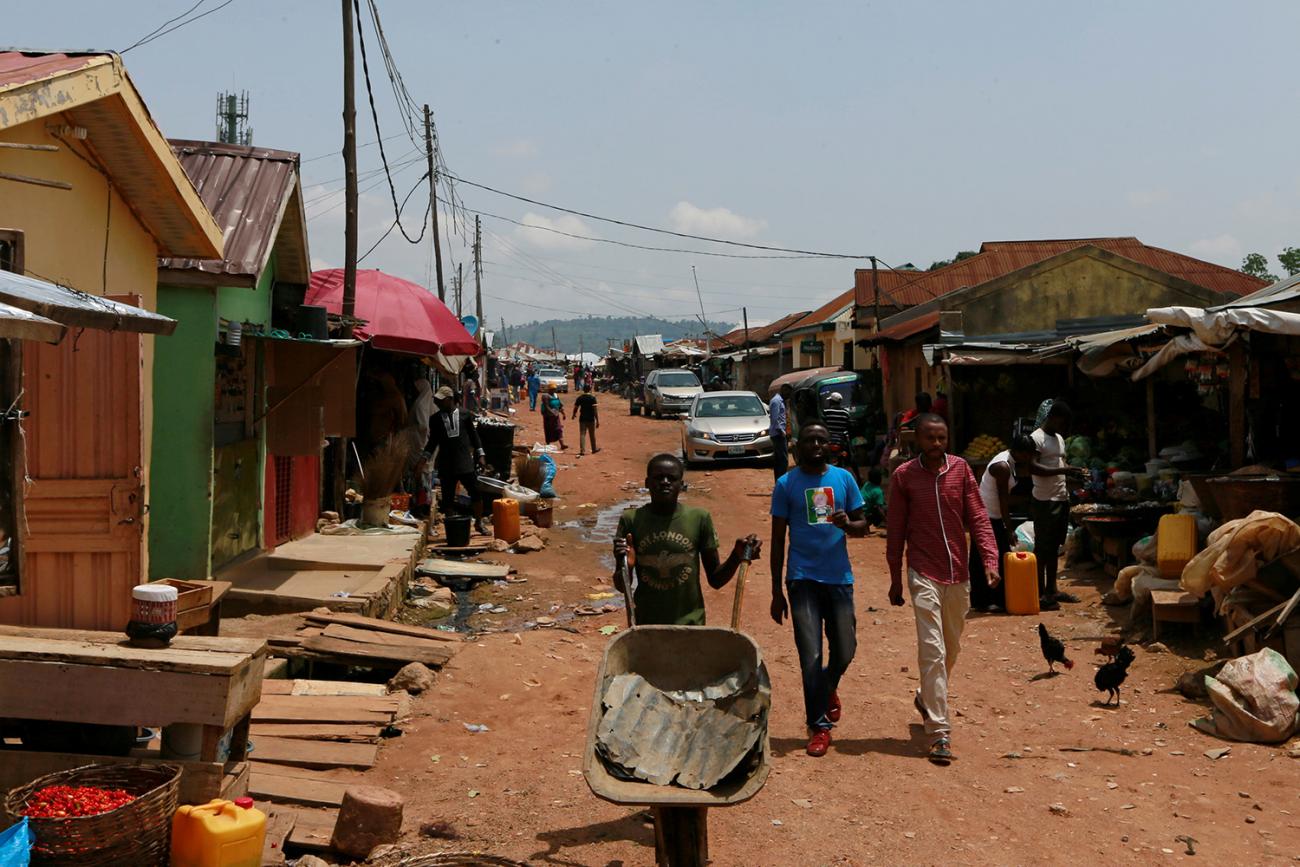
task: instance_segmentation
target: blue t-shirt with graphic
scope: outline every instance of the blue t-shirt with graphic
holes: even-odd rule
[[[812,474],[796,466],[783,475],[773,490],[770,515],[786,519],[789,527],[789,545],[786,575],[788,581],[811,580],[829,584],[853,584],[853,578],[847,551],[846,532],[830,523],[830,514],[840,510],[850,513],[863,506],[863,498],[853,476],[842,468],[830,466],[821,474]]]

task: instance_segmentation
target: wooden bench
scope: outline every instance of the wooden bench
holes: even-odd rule
[[[182,801],[193,803],[242,793],[247,787],[246,751],[251,710],[259,701],[268,648],[261,639],[179,636],[165,649],[146,649],[131,646],[124,635],[111,632],[0,626],[0,715],[10,719],[147,727],[183,724],[201,726],[202,736],[198,762],[183,762]],[[5,791],[46,773],[100,760],[94,756],[12,750],[0,754],[0,790]],[[161,760],[156,750],[133,753],[133,757],[151,761]]]
[[[1158,591],[1152,591],[1152,623],[1153,639],[1159,639],[1160,622],[1189,623],[1197,626],[1201,620],[1200,601],[1192,594],[1181,591]]]

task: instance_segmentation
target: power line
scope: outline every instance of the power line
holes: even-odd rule
[[[627,242],[566,232],[554,228],[521,222],[507,217],[465,207],[466,212],[507,222],[524,228],[544,231],[572,238],[610,244],[623,247],[652,251],[678,253],[736,259],[818,259],[826,257],[816,255],[770,255],[736,254],[641,245]]]
[[[397,210],[397,214],[393,223],[368,250],[357,259],[358,265],[385,240],[395,227],[399,227],[401,212],[417,188],[422,184],[428,176],[427,171],[416,183],[408,193]],[[411,243],[418,243],[422,238],[427,227],[427,220],[432,203],[431,199],[426,206],[421,236]]]
[[[328,158],[341,156],[341,151],[333,151],[331,152],[307,158],[301,158],[299,162],[302,164],[313,162]],[[357,146],[358,150],[362,148],[376,145],[379,141],[370,141]],[[393,139],[402,137],[403,133],[397,133],[384,138],[383,141],[390,141]]]
[[[137,47],[143,46],[183,27],[218,11],[231,4],[235,0],[226,0],[215,7],[194,17],[183,20],[167,29],[168,25],[186,17],[203,5],[208,0],[200,0],[183,14],[165,22],[153,31],[117,53],[121,56]]]
[[[357,34],[362,60],[363,76],[370,109],[375,129],[383,169],[389,188],[395,215],[394,224],[409,243],[418,244],[423,238],[427,227],[423,226],[418,238],[412,238],[401,223],[401,209],[398,204],[395,189],[387,160],[369,73],[368,60],[364,35],[364,27],[357,26]],[[352,0],[358,21],[361,17],[360,0]],[[432,196],[425,214],[426,221],[432,206]],[[371,1],[372,15],[374,7]]]
[[[508,192],[456,176],[456,181],[502,196],[557,211],[625,227],[683,238],[746,248],[793,254],[817,258],[850,259],[862,260],[871,258],[869,254],[841,254],[755,244],[674,231],[597,215],[544,202]]]

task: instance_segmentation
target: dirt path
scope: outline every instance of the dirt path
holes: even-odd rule
[[[1067,640],[1075,669],[1054,679],[1032,679],[1045,669],[1036,643],[1036,618],[979,617],[969,621],[953,685],[956,763],[936,768],[921,758],[922,733],[910,700],[917,678],[912,610],[887,606],[883,538],[850,541],[857,583],[859,652],[841,687],[845,715],[826,758],[806,757],[797,660],[788,626],[778,627],[767,617],[769,573],[765,562],[752,568],[742,627],[761,643],[773,682],[773,770],[764,790],[748,804],[710,812],[711,855],[719,865],[1144,863],[1189,860],[1182,837],[1194,837],[1197,863],[1266,864],[1300,860],[1300,763],[1282,748],[1235,744],[1228,756],[1213,762],[1203,751],[1222,746],[1186,725],[1204,709],[1168,689],[1179,672],[1202,665],[1202,646],[1189,636],[1170,653],[1138,652],[1119,710],[1098,707],[1092,683],[1095,639],[1110,622],[1092,585],[1073,587],[1085,600],[1041,619]],[[426,821],[450,822],[459,841],[427,841],[427,850],[474,849],[530,862],[579,865],[653,864],[651,829],[631,810],[597,800],[580,773],[596,666],[605,643],[600,626],[623,623],[623,614],[575,618],[563,629],[512,630],[556,605],[562,614],[607,580],[606,543],[582,541],[600,509],[634,498],[649,455],[679,447],[678,423],[629,417],[622,402],[602,394],[601,454],[581,458],[563,455],[556,487],[564,499],[556,521],[578,526],[552,531],[546,552],[507,557],[529,581],[494,592],[509,613],[487,618],[511,629],[469,643],[418,706],[408,734],[386,744],[367,780],[404,791],[413,828]],[[768,536],[769,469],[733,468],[689,474],[688,502],[711,509],[724,544],[747,531]],[[710,623],[726,622],[731,602],[730,590],[707,594]],[[540,420],[524,409],[522,438],[540,440]],[[491,732],[471,735],[465,723],[486,723]]]

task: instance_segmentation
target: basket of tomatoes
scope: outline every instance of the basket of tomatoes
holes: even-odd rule
[[[14,821],[26,817],[35,836],[32,864],[65,867],[105,867],[129,864],[147,867],[168,865],[172,817],[177,808],[181,768],[170,764],[94,764],[49,774],[10,791],[4,801],[4,809]]]

